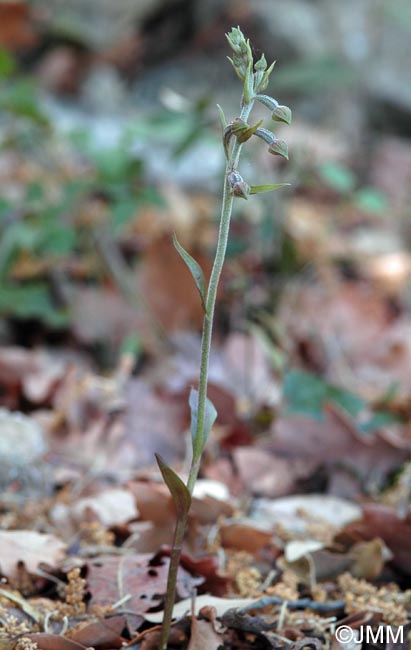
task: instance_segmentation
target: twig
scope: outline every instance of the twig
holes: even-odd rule
[[[323,603],[314,601],[308,598],[300,599],[292,601],[286,601],[278,596],[272,595],[274,596],[264,596],[255,602],[239,610],[240,613],[246,613],[250,611],[263,609],[273,605],[282,605],[286,602],[287,604],[287,608],[291,610],[306,609],[310,609],[315,612],[322,613],[328,613],[336,611],[344,610],[345,605],[345,601],[341,600],[331,601]]]

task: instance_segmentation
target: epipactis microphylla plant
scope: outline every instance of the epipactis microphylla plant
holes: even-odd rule
[[[259,102],[270,111],[272,120],[291,124],[291,110],[265,93],[274,64],[268,67],[264,55],[254,63],[250,44],[239,28],[234,28],[226,36],[232,52],[231,62],[237,75],[243,84],[240,115],[227,124],[223,111],[219,108],[223,131],[223,144],[226,157],[222,206],[217,246],[210,279],[207,286],[201,267],[174,237],[174,245],[190,271],[200,295],[204,311],[199,378],[199,388],[191,390],[189,402],[191,412],[192,460],[187,483],[182,480],[165,462],[160,456],[156,457],[162,476],[169,489],[175,503],[177,518],[170,564],[160,646],[160,650],[166,650],[170,631],[175,596],[177,573],[192,495],[199,470],[202,453],[217,415],[216,409],[207,397],[208,369],[217,289],[225,257],[233,202],[236,197],[247,199],[251,195],[275,190],[289,184],[285,183],[277,184],[249,185],[237,170],[243,144],[254,136],[263,140],[268,146],[268,152],[288,159],[288,150],[286,142],[278,137],[271,131],[261,126],[262,120],[254,124],[247,123],[255,101]]]

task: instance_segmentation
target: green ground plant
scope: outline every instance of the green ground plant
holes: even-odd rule
[[[174,245],[190,271],[200,295],[204,311],[199,379],[198,389],[191,389],[189,401],[191,413],[192,457],[187,483],[182,480],[158,454],[156,458],[164,480],[174,500],[177,518],[170,561],[160,649],[166,650],[169,636],[175,599],[177,574],[192,495],[199,471],[202,454],[212,427],[217,417],[216,409],[207,396],[208,370],[217,290],[226,254],[234,198],[248,199],[251,195],[272,191],[283,187],[287,183],[250,185],[244,180],[238,170],[242,146],[255,135],[267,144],[269,153],[288,159],[287,143],[262,126],[262,120],[255,124],[249,124],[249,118],[255,102],[259,102],[269,110],[274,121],[291,124],[291,110],[265,93],[274,64],[268,67],[264,54],[258,61],[254,61],[250,42],[244,36],[239,28],[233,28],[227,37],[232,53],[231,63],[243,86],[240,115],[227,124],[223,111],[219,108],[223,131],[223,143],[226,159],[222,205],[218,238],[214,262],[208,284],[199,265],[174,237]]]

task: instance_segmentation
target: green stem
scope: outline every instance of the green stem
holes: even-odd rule
[[[228,175],[237,168],[242,146],[236,139],[226,165],[222,206],[217,247],[206,296],[206,313],[203,321],[197,415],[197,424],[194,441],[193,456],[188,478],[187,487],[190,493],[193,493],[200,466],[207,393],[209,363],[215,306],[219,282],[225,258],[233,203],[233,197],[228,179]],[[175,597],[178,567],[180,562],[181,552],[188,516],[188,512],[183,518],[177,521],[175,531],[169,569],[166,597],[159,650],[167,650],[167,644],[170,632]],[[253,100],[244,104],[240,118],[246,122],[253,107]]]

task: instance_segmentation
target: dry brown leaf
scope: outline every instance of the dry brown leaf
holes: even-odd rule
[[[319,581],[330,580],[335,578],[345,572],[350,570],[354,563],[354,558],[348,553],[336,553],[329,549],[323,547],[324,545],[314,540],[306,540],[299,542],[290,542],[291,551],[288,558],[285,556],[279,559],[278,564],[285,570],[291,570],[297,575],[300,581],[307,585],[312,585]]]
[[[251,516],[254,520],[263,522],[268,525],[278,526],[279,525],[290,533],[296,535],[307,535],[307,529],[310,524],[322,523],[336,531],[351,522],[360,518],[362,510],[360,506],[347,500],[325,494],[301,494],[275,499],[258,499],[254,502]]]
[[[127,624],[125,617],[121,615],[104,619],[96,622],[92,622],[71,633],[71,639],[76,642],[88,647],[93,646],[94,648],[103,650],[105,648],[115,649],[124,647],[126,640],[120,635]]]
[[[128,384],[126,397],[127,407],[125,422],[125,435],[135,449],[134,467],[146,467],[153,464],[154,454],[158,453],[169,463],[175,462],[184,458],[186,443],[183,433],[186,427],[188,409],[185,395],[178,398],[166,392],[155,391],[148,382],[141,379],[133,379]]]
[[[52,356],[44,350],[28,350],[16,347],[0,347],[0,382],[4,387],[6,393],[10,390],[18,393],[23,392],[25,397],[37,404],[44,402],[51,396],[58,383],[64,375],[66,363],[62,358],[55,355]]]
[[[91,511],[104,525],[109,527],[125,523],[137,517],[138,513],[133,495],[129,491],[118,488],[114,488],[93,496],[89,496],[78,500],[72,507],[72,512],[77,520],[81,520],[86,516],[88,511]]]
[[[140,331],[142,322],[136,311],[118,291],[111,289],[88,287],[77,288],[73,296],[72,308],[73,318],[73,327],[75,334],[81,342],[89,343],[101,340],[108,340],[117,345],[121,344],[125,337],[136,331]]]
[[[87,650],[86,646],[83,645],[60,635],[44,633],[38,633],[34,634],[29,634],[23,635],[38,645],[37,646],[38,650]]]
[[[128,486],[136,501],[140,517],[144,521],[150,521],[159,526],[175,522],[175,511],[173,508],[173,500],[166,486],[162,484],[145,481],[129,481]]]
[[[190,273],[176,251],[169,236],[167,235],[154,241],[146,250],[139,268],[138,283],[139,290],[147,299],[153,312],[163,327],[168,332],[189,329],[200,329],[204,313],[200,298]],[[204,257],[192,251],[190,252],[196,259],[206,275],[209,262]]]
[[[374,581],[381,573],[386,562],[392,559],[392,554],[380,538],[376,538],[368,542],[360,542],[352,547],[350,551],[351,556],[355,561],[350,571],[354,577],[370,581]]]
[[[304,349],[304,362],[324,371],[326,379],[355,393],[369,401],[378,401],[391,390],[393,386],[397,386],[394,397],[397,402],[406,403],[411,393],[411,376],[409,372],[411,361],[411,346],[410,342],[411,320],[408,316],[394,317],[389,302],[375,289],[361,282],[335,282],[329,286],[318,284],[302,285],[286,292],[279,314],[280,325],[287,333],[287,346],[297,355]]]
[[[394,508],[377,503],[364,504],[363,511],[363,515],[361,519],[348,525],[341,533],[341,540],[351,539],[356,541],[363,540],[372,540],[376,538],[382,539],[393,555],[392,564],[402,571],[407,575],[411,575],[411,547],[409,541],[411,533],[411,515],[409,512],[405,518],[401,518],[397,513]]]
[[[273,531],[268,528],[253,522],[234,522],[221,525],[220,530],[221,544],[223,548],[233,549],[239,551],[245,551],[251,553],[258,553],[262,548],[273,545]]]
[[[28,530],[13,530],[11,531],[0,531],[0,567],[1,573],[7,577],[13,576],[16,571],[16,564],[22,560],[29,572],[35,572],[41,562],[54,565],[63,559],[66,546],[63,542],[54,535],[35,532]]]
[[[338,496],[352,498],[363,490],[361,479],[365,484],[372,471],[373,482],[381,481],[391,470],[399,467],[408,457],[404,438],[397,445],[393,439],[389,443],[380,435],[361,436],[356,430],[354,425],[346,415],[336,407],[329,405],[325,408],[324,419],[320,421],[304,416],[291,416],[278,418],[273,428],[273,436],[270,442],[265,444],[266,452],[270,452],[277,457],[287,458],[289,462],[293,459],[308,464],[312,463],[328,467],[330,472],[328,492]],[[358,477],[355,481],[351,473],[354,468]],[[347,475],[351,475],[350,481],[345,480]]]
[[[124,598],[125,608],[136,614],[140,614],[160,605],[165,592],[168,572],[169,558],[163,557],[157,561],[150,552],[145,554],[131,554],[122,556],[100,555],[87,563],[87,583],[91,596],[91,605],[113,605]],[[177,592],[180,597],[187,597],[194,586],[203,583],[202,579],[193,578],[187,571],[180,567],[178,571],[177,584]]]
[[[279,497],[288,494],[294,490],[297,478],[303,478],[307,476],[314,470],[315,464],[309,462],[286,458],[286,453],[282,459],[279,454],[270,453],[271,450],[256,446],[245,446],[234,449],[233,454],[234,463],[237,470],[238,476],[242,483],[242,488],[250,491],[256,495],[270,497]]]
[[[188,650],[218,650],[223,642],[222,636],[220,634],[216,633],[211,622],[204,620],[200,620],[193,616],[191,626],[191,635]]]
[[[0,3],[0,47],[15,50],[34,46],[37,41],[37,36],[33,27],[32,9],[29,2],[22,0],[9,0]]]

